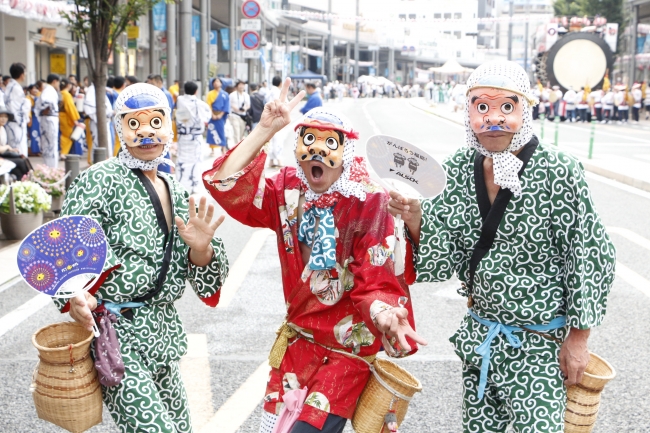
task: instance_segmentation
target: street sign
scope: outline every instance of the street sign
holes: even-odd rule
[[[254,31],[247,31],[242,34],[241,41],[242,46],[246,49],[250,50],[254,50],[258,48],[260,43],[260,37],[258,33]]]
[[[258,2],[254,0],[246,0],[242,5],[242,14],[247,18],[252,19],[257,17],[261,13],[261,8]]]
[[[243,58],[246,59],[256,59],[260,57],[260,52],[257,50],[247,50],[243,51]]]
[[[261,29],[261,20],[259,19],[241,19],[241,29],[244,30],[260,31]]]

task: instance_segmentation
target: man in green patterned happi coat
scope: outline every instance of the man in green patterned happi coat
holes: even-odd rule
[[[468,146],[459,150],[444,163],[448,181],[446,189],[437,199],[419,201],[405,198],[392,191],[389,209],[393,215],[402,214],[414,245],[418,281],[446,281],[456,274],[462,283],[461,294],[468,297],[469,310],[451,341],[462,361],[463,383],[463,424],[465,432],[504,432],[510,423],[516,432],[563,432],[567,387],[579,382],[589,360],[587,341],[591,327],[600,325],[605,315],[608,294],[614,278],[615,250],[594,207],[581,164],[573,157],[539,143],[532,130],[531,106],[536,102],[529,94],[529,78],[520,66],[511,62],[489,62],[479,67],[469,78],[465,117]],[[471,272],[473,255],[476,267]],[[494,239],[489,242],[491,226]]]
[[[116,330],[125,369],[124,377],[118,385],[102,387],[104,401],[121,432],[191,432],[192,428],[186,395],[179,369],[179,359],[187,352],[187,339],[174,302],[181,298],[187,280],[203,302],[213,307],[217,304],[221,287],[227,275],[228,263],[221,240],[212,236],[224,217],[212,222],[214,206],[206,206],[206,199],[202,198],[197,212],[188,192],[173,178],[157,170],[159,163],[172,163],[164,159],[172,136],[168,104],[165,96],[159,89],[147,84],[136,84],[122,92],[116,103],[118,130],[122,144],[119,156],[92,166],[77,177],[67,194],[61,215],[85,215],[94,218],[102,227],[107,237],[108,256],[104,271],[86,297],[87,304],[75,298],[61,308],[90,330],[93,322],[92,312],[98,304],[117,315]],[[158,282],[165,260],[169,263],[166,276]]]

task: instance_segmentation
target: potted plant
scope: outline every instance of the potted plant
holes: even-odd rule
[[[19,240],[24,238],[43,223],[43,213],[51,208],[51,197],[39,184],[29,181],[22,181],[7,185],[0,185],[0,226],[7,239],[15,239]]]
[[[65,191],[65,173],[63,169],[57,168],[53,168],[43,164],[38,164],[30,174],[25,176],[24,180],[30,180],[37,183],[52,197],[51,210],[56,212],[61,210]]]

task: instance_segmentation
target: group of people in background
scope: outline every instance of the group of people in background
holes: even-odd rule
[[[532,93],[540,100],[540,104],[534,108],[533,118],[537,119],[543,114],[548,120],[554,120],[558,116],[563,120],[571,122],[589,122],[595,120],[601,123],[609,123],[624,124],[630,122],[638,123],[643,115],[646,120],[650,119],[650,94],[647,90],[647,83],[634,82],[631,86],[620,83],[612,86],[607,79],[601,89],[593,90],[588,87],[582,87],[577,90],[570,86],[564,93],[558,85],[553,86],[549,84],[544,86],[538,81],[532,89]]]

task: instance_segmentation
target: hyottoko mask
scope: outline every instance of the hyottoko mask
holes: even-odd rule
[[[298,124],[295,128],[298,132],[295,155],[298,162],[317,161],[332,169],[338,168],[342,166],[344,162],[344,156],[346,137],[353,139],[357,139],[357,133],[345,127],[342,121],[337,116],[322,110],[313,110],[305,115],[302,122]]]
[[[467,95],[469,102],[469,118],[472,131],[476,134],[501,131],[513,134],[519,132],[523,124],[523,105],[528,103],[527,96],[518,91],[515,83],[507,77],[489,75],[484,77],[476,84],[470,88]]]
[[[166,111],[162,108],[155,108],[156,102],[148,95],[141,94],[133,97],[125,102],[125,106],[133,108],[121,114],[120,122],[123,142],[130,147],[155,144],[165,144],[170,140],[172,132],[169,117]]]
[[[314,127],[302,126],[300,129],[296,151],[296,158],[300,161],[318,161],[330,168],[338,168],[343,164],[344,136],[342,132],[337,130],[321,129]]]

